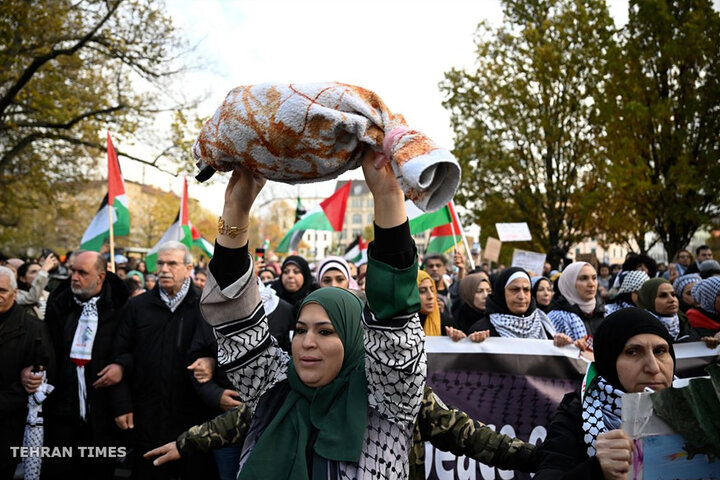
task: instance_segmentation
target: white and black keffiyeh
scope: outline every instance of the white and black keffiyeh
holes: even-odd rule
[[[720,277],[711,277],[701,281],[692,288],[692,295],[699,305],[701,309],[711,313],[715,313],[715,300],[720,291]]]
[[[605,308],[605,312],[604,317],[606,317],[612,313],[625,308],[631,308],[635,306],[623,301],[619,301],[619,302],[611,304],[606,305]]]
[[[654,316],[664,325],[673,339],[677,340],[680,332],[680,323],[679,316],[676,314],[672,316],[662,316],[658,315],[653,312],[649,312]]]
[[[545,328],[552,325],[545,313],[536,308],[530,315],[524,316],[518,316],[501,313],[493,313],[489,315],[489,319],[501,337],[542,339],[546,339]]]
[[[87,401],[87,390],[85,378],[85,366],[90,362],[92,354],[92,350],[98,326],[98,316],[97,303],[100,297],[96,296],[84,302],[76,297],[73,298],[77,304],[82,306],[82,310],[74,336],[70,354],[71,361],[76,365],[76,369],[78,384],[78,394],[80,413],[81,419],[86,420],[87,412],[86,399]]]
[[[583,422],[582,427],[584,434],[584,441],[587,446],[587,455],[593,457],[596,453],[596,441],[599,434],[620,428],[621,424],[622,391],[615,388],[605,380],[602,376],[598,375],[591,382],[584,395],[582,417]]]
[[[685,287],[686,286],[691,283],[699,283],[702,279],[699,274],[691,273],[692,274],[683,275],[677,278],[673,283],[673,287],[678,298],[682,298],[682,294]]]
[[[171,298],[165,290],[161,286],[159,289],[160,296],[164,303],[167,305],[171,312],[174,312],[185,297],[190,289],[191,280],[189,276],[185,280],[182,286],[175,296]]]
[[[54,390],[54,386],[50,385],[47,381],[46,372],[42,370],[42,382],[37,391],[29,396],[28,405],[28,415],[26,421],[26,426],[23,437],[23,447],[42,447],[44,443],[44,435],[42,409],[42,404],[49,394]],[[42,461],[42,456],[28,456],[23,458],[24,479],[29,480],[39,480],[41,471]]]
[[[649,278],[648,274],[641,270],[634,270],[626,273],[623,279],[620,287],[618,292],[619,294],[637,292],[642,286]]]
[[[583,321],[577,314],[563,310],[553,310],[548,313],[548,316],[556,331],[568,335],[574,341],[585,337],[588,335],[587,330]]]

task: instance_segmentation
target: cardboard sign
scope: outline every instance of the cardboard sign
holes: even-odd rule
[[[482,258],[494,262],[498,262],[501,248],[502,244],[499,240],[489,236],[486,242],[486,246],[482,253]]]
[[[540,275],[542,274],[547,254],[521,250],[519,249],[514,249],[512,264],[513,267],[520,267],[536,275]]]
[[[533,240],[532,239],[527,223],[524,222],[520,223],[497,223],[495,224],[498,234],[500,242],[525,241]]]

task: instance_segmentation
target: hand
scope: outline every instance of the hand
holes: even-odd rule
[[[114,385],[118,383],[122,380],[124,371],[123,367],[119,364],[115,363],[111,363],[104,368],[97,374],[100,378],[92,384],[94,388],[101,388],[110,386]]]
[[[42,266],[40,268],[46,272],[50,272],[58,266],[58,260],[55,256],[54,254],[50,253],[44,261]]]
[[[28,366],[21,370],[21,383],[23,387],[28,394],[32,394],[36,392],[42,383],[42,373],[33,373],[33,366]],[[40,367],[41,369],[44,367]]]
[[[264,268],[265,268],[266,264],[262,258],[260,258],[254,262],[254,271],[255,277],[259,277],[259,271]]]
[[[454,253],[453,260],[454,264],[457,269],[457,280],[460,281],[465,278],[466,268],[465,259],[462,253],[458,249],[454,249]]]
[[[200,383],[205,383],[211,380],[213,375],[216,362],[215,358],[207,357],[200,357],[187,367],[187,369],[193,371],[194,378]]]
[[[466,334],[461,330],[453,328],[454,327],[447,326],[446,328],[446,332],[447,336],[451,338],[453,342],[456,342],[465,338],[466,338]]]
[[[236,226],[241,228],[241,232],[233,238],[226,235],[221,234],[217,236],[217,242],[222,245],[229,248],[238,248],[244,246],[248,240],[247,226],[249,225],[249,212],[257,196],[266,182],[265,178],[255,175],[244,167],[237,167],[233,172],[225,191],[225,200],[222,217],[228,226]]]
[[[391,228],[403,224],[407,218],[404,202],[404,194],[400,186],[390,163],[383,164],[379,167],[375,165],[374,151],[368,147],[363,158],[362,167],[365,178],[374,200],[375,223],[382,228]]]
[[[181,458],[180,454],[177,447],[177,443],[173,441],[155,449],[148,451],[142,456],[148,460],[159,455],[153,462],[153,466],[159,466],[167,462],[177,460]]]
[[[598,435],[596,445],[596,455],[606,480],[625,480],[631,465],[635,448],[632,440],[623,430],[617,429]]]
[[[700,339],[706,344],[707,348],[713,349],[720,345],[720,331],[713,336],[709,336],[703,337]]]
[[[121,415],[115,418],[115,421],[118,427],[122,430],[133,429],[134,427],[133,416],[133,412]]]
[[[670,263],[668,268],[669,272],[669,276],[668,280],[672,283],[679,277],[679,274],[676,268],[675,263]]]
[[[469,339],[473,342],[478,343],[482,342],[490,336],[490,330],[484,330],[480,331],[474,332],[469,335]]]
[[[585,338],[581,338],[572,343],[576,346],[576,347],[582,351],[584,351],[588,349],[588,344],[586,339]]]
[[[239,394],[235,391],[228,389],[224,390],[220,400],[220,407],[224,412],[229,410],[242,404],[237,398],[239,398]]]
[[[553,342],[554,346],[560,347],[563,346],[573,343],[571,337],[565,334],[561,333],[557,333],[553,338]]]

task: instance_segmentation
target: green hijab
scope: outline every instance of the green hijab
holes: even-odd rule
[[[645,281],[638,292],[638,306],[655,314],[658,315],[655,309],[655,302],[660,285],[666,283],[672,285],[668,280],[661,278],[655,278]]]
[[[326,312],[344,346],[344,355],[342,367],[336,378],[325,386],[314,388],[306,386],[300,379],[291,360],[288,370],[288,380],[291,390],[276,415],[261,435],[239,475],[237,480],[262,478],[283,479],[309,479],[306,455],[307,444],[314,429],[318,431],[314,446],[314,452],[321,457],[330,461],[349,462],[359,461],[367,423],[367,382],[365,374],[364,331],[361,324],[363,303],[358,297],[343,288],[327,287],[313,292],[304,299],[300,309],[310,303],[319,304]],[[312,479],[325,478],[326,469],[314,468]]]

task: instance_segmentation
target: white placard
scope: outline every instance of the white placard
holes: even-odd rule
[[[546,254],[516,249],[514,249],[512,264],[513,267],[520,267],[536,275],[540,275],[542,274],[546,258]]]
[[[532,239],[529,228],[526,222],[520,223],[495,223],[500,242],[525,241],[533,240]]]

